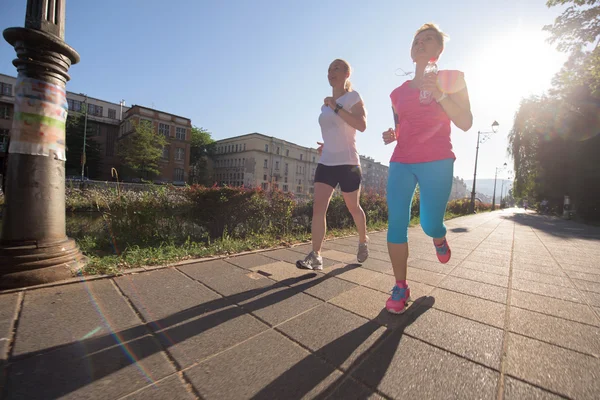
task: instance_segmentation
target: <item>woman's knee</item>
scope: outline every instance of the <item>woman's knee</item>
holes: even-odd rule
[[[443,221],[425,221],[421,218],[421,226],[426,235],[433,238],[440,238],[445,237],[446,233],[446,228]]]

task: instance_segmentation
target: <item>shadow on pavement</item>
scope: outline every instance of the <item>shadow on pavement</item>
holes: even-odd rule
[[[8,363],[7,379],[2,398],[7,399],[19,398],[38,399],[59,398],[124,369],[205,331],[246,314],[248,310],[255,311],[275,304],[310,288],[330,278],[359,267],[359,264],[350,264],[315,279],[317,273],[311,272],[299,277],[286,279],[265,287],[250,290],[204,303],[159,319],[116,332],[24,354],[10,359]],[[275,292],[238,306],[233,305],[275,290]],[[143,374],[148,374],[141,365],[137,365]],[[150,373],[149,381],[153,381]]]
[[[517,213],[510,215],[505,215],[501,216],[502,219],[509,220],[521,225],[530,227],[558,237],[578,237],[587,239],[600,240],[600,228],[569,220],[564,220],[560,218],[546,215],[542,215],[531,213]]]
[[[394,316],[398,321],[398,325],[393,328],[389,328],[360,356],[346,369],[350,374],[355,370],[385,342],[386,352],[378,352],[377,369],[370,371],[369,380],[373,387],[377,387],[385,375],[391,364],[395,351],[402,339],[405,329],[414,322],[434,305],[435,301],[433,297],[424,296],[416,300],[403,316]],[[325,380],[334,372],[335,368],[328,364],[323,364],[324,368],[315,369],[314,356],[311,354],[296,364],[268,385],[252,398],[258,400],[263,400],[279,398],[302,398]],[[358,347],[382,326],[374,320],[370,320],[359,327],[347,333],[316,351],[316,355],[320,355],[338,367],[344,363]],[[367,398],[372,394],[371,390],[355,385],[345,373],[323,390],[316,399],[335,398],[345,399],[350,398]],[[376,319],[385,318],[389,315],[384,308]],[[357,390],[366,392],[360,394]]]

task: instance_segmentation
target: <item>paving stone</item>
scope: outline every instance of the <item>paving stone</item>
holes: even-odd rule
[[[390,260],[390,258],[388,252],[371,251],[370,250],[369,259],[374,259],[388,263],[392,262]]]
[[[26,292],[16,334],[13,352],[13,358],[30,353],[45,352],[54,347],[70,344],[77,343],[84,338],[95,337],[105,337],[114,332],[141,325],[141,322],[123,297],[109,280],[97,280],[84,283],[50,287]],[[142,327],[143,334],[149,333]]]
[[[409,260],[408,265],[409,268],[415,268],[432,272],[437,273],[446,274],[451,271],[454,267],[446,264],[442,264],[438,261],[430,261],[419,259],[412,259],[414,260]]]
[[[596,326],[586,325],[539,313],[518,308],[512,307],[510,317],[510,330],[513,332],[581,352],[600,358],[600,329]]]
[[[504,389],[504,400],[559,400],[565,398],[551,393],[508,376],[505,378]]]
[[[503,256],[499,254],[491,254],[481,251],[476,250],[468,256],[465,261],[477,262],[501,267],[508,267],[510,264],[510,256]]]
[[[385,399],[369,388],[353,379],[351,377],[347,377],[340,385],[330,392],[328,399],[369,400],[383,400]]]
[[[321,252],[322,256],[322,257],[327,258],[333,260],[337,262],[348,263],[355,263],[356,261],[356,254],[354,254],[346,253],[335,250],[326,250]]]
[[[556,285],[553,285],[525,280],[517,278],[512,278],[512,289],[537,294],[543,295],[554,298],[581,303],[583,301],[577,290],[572,288],[566,288],[562,287],[558,289]]]
[[[433,345],[495,369],[499,369],[503,337],[504,333],[502,329],[495,328],[438,310],[433,309],[426,312],[412,324],[406,328],[405,333],[418,338]]]
[[[507,289],[501,287],[455,277],[450,276],[440,283],[439,287],[442,288],[477,297],[502,303],[506,302]]]
[[[389,279],[390,277],[389,275],[385,275],[371,270],[360,267],[357,268],[349,269],[338,274],[336,274],[336,278],[346,280],[358,284],[363,285],[373,279],[383,276]]]
[[[523,263],[513,263],[513,270],[523,270],[530,271],[541,274],[544,274],[557,277],[564,277],[564,272],[558,267],[550,267],[531,264]]]
[[[344,292],[348,291],[357,286],[357,285],[350,282],[332,277],[328,277],[327,279],[321,280],[316,284],[311,286],[304,290],[305,293],[309,294],[318,298],[324,301],[328,301]]]
[[[514,290],[511,294],[511,305],[517,307],[550,315],[573,321],[575,321],[591,325],[600,326],[600,322],[586,304],[572,302],[540,295]]]
[[[272,259],[262,254],[256,253],[258,254],[250,254],[239,256],[237,256],[226,259],[229,262],[237,266],[247,269],[252,269],[259,266],[267,264],[272,263]]]
[[[248,339],[268,329],[268,326],[253,317],[237,306],[229,306],[218,310],[198,315],[188,314],[177,323],[158,331],[157,335],[162,344],[172,355],[183,369],[191,365]]]
[[[262,274],[271,279],[276,281],[280,281],[287,280],[293,278],[297,278],[305,276],[309,274],[313,274],[314,272],[310,270],[300,269],[293,264],[281,261],[278,261],[267,264],[265,264],[250,268],[251,270],[257,273]]]
[[[525,270],[513,269],[513,278],[515,278],[537,282],[542,283],[565,287],[572,288],[573,286],[568,279],[566,275],[562,274],[560,276],[556,275],[551,275]]]
[[[395,330],[376,351],[369,356],[352,375],[369,386],[376,388],[391,398],[414,399],[460,399],[473,398],[490,399],[495,396],[498,377],[498,373],[482,366],[402,334],[402,330]]]
[[[496,274],[498,275],[509,276],[509,267],[500,267],[482,263],[469,261],[463,261],[460,266],[461,268],[465,268],[484,272]]]
[[[196,398],[184,384],[179,376],[175,374],[143,389],[129,395],[122,400],[161,400],[165,399],[174,400],[184,400],[188,399],[191,400]]]
[[[341,368],[346,371],[357,359],[374,345],[387,329],[377,323],[357,316],[349,312],[329,304],[325,304],[281,325],[277,328],[289,337],[313,351],[316,355]]]
[[[104,347],[96,347],[94,352],[86,352],[86,341],[74,343],[44,354],[11,362],[5,395],[7,399],[94,399],[100,395],[105,398],[118,398],[146,386],[154,380],[158,380],[175,372],[175,368],[169,361],[155,338],[147,334],[125,343],[120,343],[113,339],[106,342]],[[97,342],[97,338],[90,339]]]
[[[341,374],[333,368],[274,331],[269,331],[184,372],[203,398],[214,399],[290,399],[313,398],[325,391],[340,378]]]
[[[587,281],[600,283],[600,273],[599,275],[580,272],[574,271],[566,271],[567,275],[573,279],[577,279]]]
[[[513,257],[513,262],[516,263],[534,264],[535,265],[551,267],[558,267],[558,265],[550,255],[544,256],[537,254],[532,254],[528,252],[526,253],[515,253]]]
[[[491,273],[479,271],[459,267],[452,271],[451,274],[453,276],[489,284],[503,287],[508,288],[508,277]]]
[[[218,294],[174,269],[169,268],[135,275],[126,275],[116,278],[115,281],[118,286],[144,317],[147,322],[163,320],[188,310],[194,310],[193,313],[197,314],[201,312],[198,308],[205,310],[214,310],[225,306],[230,303]]]
[[[274,282],[259,274],[250,274],[248,270],[233,265],[221,260],[216,260],[203,263],[189,265],[178,267],[178,269],[192,278],[201,282],[210,288],[224,296],[245,292],[273,285]]]
[[[578,353],[512,333],[509,335],[506,373],[535,385],[570,398],[596,398],[600,390],[600,359]]]
[[[584,290],[583,294],[593,307],[600,307],[600,294],[592,292],[585,292]]]
[[[505,314],[506,306],[503,304],[455,292],[442,289],[437,289],[430,294],[435,298],[435,308],[490,325],[499,328],[503,328],[505,323]]]
[[[592,292],[599,294],[600,294],[600,283],[581,280],[575,279],[573,279],[573,281],[578,288],[585,291]]]
[[[286,287],[282,287],[262,294],[246,301],[242,301],[241,304],[244,309],[252,313],[264,321],[273,326],[277,325],[290,319],[321,304],[322,301],[311,296],[304,294],[301,287],[296,287],[292,288]]]
[[[373,319],[380,315],[380,313],[385,312],[385,303],[390,296],[375,290],[359,286],[343,293],[329,301],[331,303],[369,319]]]
[[[409,265],[407,272],[407,277],[410,282],[418,281],[418,282],[426,284],[433,286],[437,286],[446,275],[441,273],[424,270],[416,268],[411,268]]]
[[[369,257],[363,264],[362,262],[362,267],[378,272],[389,274],[393,274],[393,270],[390,262],[382,261],[375,258]]]
[[[278,250],[269,251],[261,254],[267,257],[272,258],[276,260],[283,261],[290,263],[295,265],[296,261],[303,258],[299,256],[298,252],[294,251],[290,249],[276,249]],[[269,261],[270,264],[273,261]]]

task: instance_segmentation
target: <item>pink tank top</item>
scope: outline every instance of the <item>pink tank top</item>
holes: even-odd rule
[[[394,90],[390,95],[394,111],[398,118],[395,127],[397,142],[390,161],[410,164],[435,161],[451,158],[455,159],[450,138],[451,126],[451,120],[444,111],[441,105],[434,100],[429,105],[422,105],[419,101],[420,90],[410,86],[410,80]]]

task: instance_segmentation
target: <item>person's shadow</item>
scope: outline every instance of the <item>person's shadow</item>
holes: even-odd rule
[[[301,399],[320,385],[356,351],[359,347],[363,343],[382,326],[376,319],[388,319],[388,312],[384,309],[375,320],[371,320],[331,342],[315,352],[318,357],[327,360],[320,363],[316,362],[313,353],[307,356],[285,372],[251,398],[256,400],[279,399]],[[377,357],[376,368],[369,369],[369,383],[377,387],[385,375],[393,359],[395,351],[402,339],[405,329],[434,305],[435,301],[434,297],[424,296],[416,300],[403,316],[392,316],[398,319],[395,327],[389,328],[361,355],[346,369],[347,372],[328,385],[316,398],[320,399],[331,398],[356,399],[368,398],[372,393],[368,388],[353,384],[349,376],[352,372],[357,370],[371,355],[376,353]],[[385,351],[377,351],[381,346],[385,346]]]

